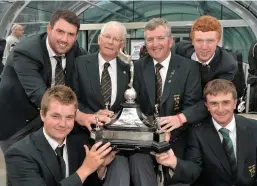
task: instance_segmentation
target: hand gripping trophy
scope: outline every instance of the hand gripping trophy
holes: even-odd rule
[[[114,149],[124,150],[145,151],[151,151],[162,152],[167,150],[171,147],[165,140],[165,135],[160,129],[158,108],[153,116],[147,117],[141,112],[139,105],[135,102],[137,94],[133,87],[134,73],[134,65],[130,55],[125,54],[120,50],[118,57],[123,61],[130,65],[130,81],[128,85],[129,88],[125,91],[124,95],[125,99],[125,103],[123,103],[119,112],[115,113],[111,122],[105,125],[101,128],[96,129],[91,136],[93,138],[97,141],[100,140],[104,142],[111,142]]]

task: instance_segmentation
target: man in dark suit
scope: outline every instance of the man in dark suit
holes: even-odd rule
[[[74,82],[73,87],[79,99],[79,108],[81,112],[90,113],[98,112],[110,116],[120,110],[120,105],[124,100],[124,93],[128,87],[130,77],[129,72],[129,65],[125,63],[118,57],[119,51],[125,47],[126,41],[126,29],[123,24],[112,20],[104,25],[98,38],[99,49],[100,47],[99,53],[91,54],[78,57],[75,62]],[[142,185],[148,186],[155,185],[151,180],[155,175],[149,177],[145,175],[148,165],[139,157],[136,161],[141,170],[137,175],[131,177],[130,173],[130,169],[126,152],[120,152],[110,165],[108,169],[104,184],[106,186],[129,186],[131,179],[135,186]],[[107,70],[108,74],[106,74],[105,67],[106,64],[108,64]],[[91,130],[91,125],[87,126],[89,131]],[[105,80],[106,76],[109,76],[108,81]],[[105,86],[108,88],[104,90]]]
[[[200,75],[197,63],[170,52],[173,41],[170,30],[170,28],[165,20],[161,19],[151,19],[145,27],[145,40],[147,49],[149,54],[135,63],[135,89],[138,95],[137,100],[143,113],[149,115],[153,115],[155,111],[155,106],[157,103],[159,107],[160,121],[163,130],[167,132],[173,131],[171,142],[175,141],[176,146],[181,146],[181,149],[176,152],[183,156],[183,149],[181,145],[187,141],[185,139],[182,144],[178,143],[180,138],[186,134],[187,125],[183,125],[186,121],[192,123],[199,118],[204,117],[201,113],[195,113],[191,108],[195,103],[201,99],[202,92],[201,89],[201,83]],[[158,82],[157,79],[158,74],[155,73],[155,67],[157,64],[162,65],[159,73],[161,76],[161,86],[157,87]]]
[[[174,49],[175,53],[185,57],[196,61],[200,63],[200,68],[202,80],[202,87],[204,87],[206,83],[211,80],[220,78],[222,79],[233,80],[235,75],[237,71],[237,62],[230,53],[218,46],[221,39],[222,29],[221,25],[218,20],[214,17],[210,16],[200,16],[193,24],[191,30],[190,36],[193,41],[184,41],[180,42],[176,45]]]
[[[185,160],[176,157],[172,150],[161,154],[156,154],[157,162],[171,168],[165,173],[169,184],[179,181],[183,183],[193,183],[200,175],[202,172],[204,185],[213,186],[225,186],[229,185],[242,186],[251,186],[257,184],[256,180],[257,138],[257,121],[255,120],[245,118],[234,114],[234,110],[237,103],[237,93],[235,87],[231,81],[221,79],[217,79],[207,83],[204,92],[205,103],[212,117],[205,120],[200,124],[191,129],[189,137]]]
[[[4,66],[2,62],[4,50],[6,45],[6,40],[2,38],[0,38],[0,75],[1,75],[2,71]],[[1,76],[0,76],[0,80],[1,80]]]
[[[103,113],[107,115],[112,115],[113,112],[118,112],[120,108],[120,104],[124,101],[124,93],[128,87],[129,79],[130,78],[129,71],[129,65],[123,61],[117,56],[121,48],[124,48],[126,43],[126,29],[123,24],[113,21],[105,24],[102,29],[100,35],[98,36],[99,52],[78,57],[75,61],[75,70],[73,74],[73,84],[72,86],[75,92],[78,97],[79,103],[79,108],[81,112],[88,113]],[[109,81],[105,82],[105,65],[109,65],[107,68],[108,73]],[[107,91],[103,91],[105,85],[108,86]],[[89,125],[86,127],[91,131],[91,126]]]
[[[72,76],[74,65],[74,59],[82,53],[76,41],[80,23],[78,17],[72,12],[68,10],[58,10],[53,15],[47,27],[47,35],[46,33],[28,38],[17,44],[15,48],[8,57],[5,69],[2,74],[2,78],[0,86],[0,113],[1,121],[0,140],[6,140],[0,143],[3,151],[6,151],[12,144],[33,131],[38,130],[42,125],[39,115],[39,104],[46,89],[57,84],[63,84],[70,85],[72,80]],[[78,112],[76,120],[81,124],[89,122],[90,123],[94,122],[95,120],[93,115],[86,115]]]
[[[149,21],[146,25],[144,30],[144,34],[146,46],[149,55],[145,56],[135,63],[135,89],[138,95],[137,98],[137,102],[140,106],[141,110],[147,115],[153,115],[155,111],[155,106],[158,106],[160,117],[160,124],[163,131],[166,132],[166,140],[170,142],[175,151],[178,156],[183,158],[184,150],[187,140],[187,133],[188,123],[193,123],[206,117],[206,113],[198,112],[190,108],[200,100],[201,100],[202,92],[200,74],[198,66],[196,62],[170,52],[173,42],[173,38],[171,35],[171,29],[166,20],[158,18],[156,18]]]
[[[32,186],[36,185],[45,186],[53,186],[60,185],[65,186],[72,185],[76,186],[89,185],[101,185],[101,180],[105,175],[107,165],[115,158],[115,152],[111,152],[110,143],[107,143],[102,146],[102,142],[95,143],[90,150],[84,143],[86,139],[76,135],[69,136],[69,134],[73,128],[78,105],[77,99],[75,93],[69,88],[63,85],[58,85],[47,90],[42,98],[40,115],[43,122],[44,122],[43,127],[37,131],[30,134],[26,137],[18,142],[8,149],[5,156],[8,180],[9,186]],[[78,162],[84,156],[84,162]]]

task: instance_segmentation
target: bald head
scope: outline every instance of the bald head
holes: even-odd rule
[[[20,38],[23,34],[23,26],[19,24],[14,24],[11,29],[12,33],[12,35],[18,38]]]

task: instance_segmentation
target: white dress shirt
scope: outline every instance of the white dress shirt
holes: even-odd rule
[[[229,124],[225,127],[223,127],[229,130],[229,137],[231,138],[234,150],[235,156],[236,157],[237,157],[236,150],[236,125],[234,115],[233,118]],[[218,134],[222,143],[223,140],[223,137],[221,133],[220,134],[219,129],[224,128],[219,124],[212,118],[213,123],[215,128],[218,132]]]
[[[164,61],[161,62],[157,62],[157,61],[153,59],[154,63],[154,68],[156,64],[159,63],[163,66],[160,70],[160,74],[162,79],[162,93],[163,93],[165,82],[169,66],[171,55],[171,51],[169,55]],[[156,71],[156,68],[155,69]]]
[[[52,49],[49,44],[48,37],[46,39],[46,45],[48,52],[51,64],[52,72],[52,77],[51,86],[52,88],[55,84],[55,70],[57,63],[56,59],[53,57],[58,55],[52,50]],[[65,69],[66,67],[66,60],[65,55],[62,55],[62,68]]]
[[[213,55],[209,60],[204,63],[200,62],[200,61],[197,56],[195,52],[194,52],[191,57],[191,59],[200,63],[203,65],[208,65],[214,57],[215,53]]]
[[[104,60],[100,53],[98,53],[99,69],[100,85],[101,83],[101,78],[103,69],[104,71],[104,66],[105,62],[109,62],[110,64],[110,65],[108,69],[108,71],[110,75],[112,87],[111,101],[110,105],[111,107],[114,103],[116,99],[117,91],[117,61],[115,57],[113,60],[109,61]]]
[[[63,149],[63,158],[65,162],[66,168],[66,172],[65,177],[67,178],[69,175],[69,170],[68,155],[66,141],[66,137],[64,141],[61,145],[60,145],[46,133],[45,129],[43,127],[43,133],[46,139],[52,148],[56,155],[57,155],[55,151],[55,149],[59,146],[60,148],[63,144],[65,145]]]

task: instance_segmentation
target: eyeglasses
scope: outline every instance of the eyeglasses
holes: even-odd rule
[[[155,37],[147,37],[145,38],[146,42],[151,44],[152,43],[156,40],[157,43],[159,43],[163,41],[164,41],[167,36],[161,36],[157,37],[153,38]]]
[[[105,35],[101,34],[101,36],[105,39],[109,41],[112,40],[115,44],[119,44],[120,43],[124,41],[120,39],[115,37],[111,37],[110,35]]]
[[[204,42],[208,44],[212,44],[216,42],[215,41],[214,39],[209,39],[205,40],[201,39],[195,39],[195,42],[198,44],[203,44]]]

